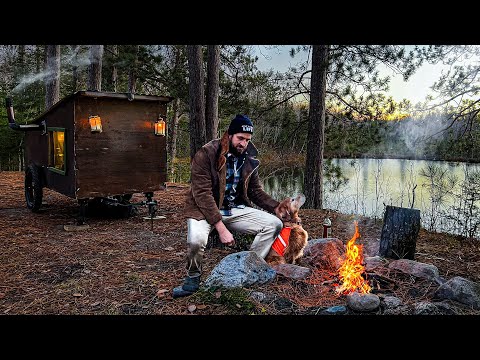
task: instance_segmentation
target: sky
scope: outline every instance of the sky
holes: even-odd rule
[[[406,83],[401,76],[397,75],[383,66],[379,70],[381,75],[391,77],[389,93],[388,91],[386,96],[391,96],[397,103],[408,98],[413,104],[424,101],[426,96],[432,93],[430,88],[440,77],[442,70],[446,70],[448,66],[442,65],[423,64],[410,78]],[[299,60],[305,61],[307,54],[304,52],[299,53],[296,57],[292,59],[289,54],[289,50],[298,45],[283,45],[276,48],[268,48],[268,46],[255,46],[254,50],[259,59],[257,65],[259,69],[264,70],[272,69],[282,72],[286,71],[290,65],[294,65]]]

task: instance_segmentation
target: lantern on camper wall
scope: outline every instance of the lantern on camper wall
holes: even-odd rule
[[[165,136],[166,128],[166,123],[163,117],[161,116],[159,116],[158,120],[155,122],[154,127],[155,135],[160,136]]]
[[[101,133],[102,131],[102,125],[100,116],[96,115],[92,115],[94,116],[89,116],[89,122],[91,129],[91,133],[96,132]]]

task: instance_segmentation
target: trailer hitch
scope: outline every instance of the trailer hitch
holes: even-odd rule
[[[138,203],[131,203],[128,205],[139,206],[147,206],[149,215],[150,218],[154,218],[157,210],[157,201],[153,199],[153,194],[152,192],[148,192],[144,195],[148,198]]]
[[[148,217],[144,217],[144,219],[149,220],[147,219],[151,220],[151,229],[153,232],[153,220],[156,219],[164,218],[163,216],[161,217],[156,216],[157,207],[158,203],[154,198],[153,200],[153,192],[147,192],[143,194],[145,195],[147,199],[141,202],[137,203],[132,203],[129,205],[138,206],[147,206],[149,215]]]
[[[148,207],[149,216],[153,219],[157,210],[157,201],[153,199],[153,193],[151,192],[147,192],[149,193],[145,193],[145,195],[147,198],[146,204]]]

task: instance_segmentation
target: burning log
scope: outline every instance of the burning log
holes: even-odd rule
[[[379,249],[379,256],[397,259],[402,259],[402,258],[414,260],[416,241],[420,227],[420,210],[416,209],[403,208],[391,206],[387,206],[384,217]]]

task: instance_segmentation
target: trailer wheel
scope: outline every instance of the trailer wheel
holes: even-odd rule
[[[128,204],[131,199],[133,195],[134,194],[125,194],[121,195],[116,195],[112,197],[117,200],[119,203],[124,204]]]
[[[26,169],[25,178],[25,195],[27,207],[34,212],[38,211],[42,203],[43,192],[40,174],[38,167],[34,164],[30,164]]]
[[[125,194],[123,195],[122,196],[123,200],[127,202],[130,201],[133,195],[134,194]]]

